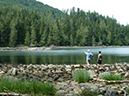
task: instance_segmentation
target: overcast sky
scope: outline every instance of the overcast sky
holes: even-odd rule
[[[46,4],[55,8],[57,8],[62,11],[63,10],[65,10],[73,8],[73,7],[82,9],[83,11],[88,12],[88,11],[92,12],[96,11],[98,14],[102,14],[104,16],[108,16],[112,18],[112,17],[116,19],[118,23],[126,25],[129,24],[129,0],[36,0],[41,2],[45,4]]]

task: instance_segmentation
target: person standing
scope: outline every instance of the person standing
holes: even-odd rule
[[[89,49],[88,52],[86,52],[84,51],[85,55],[86,53],[86,61],[88,65],[88,67],[91,63],[91,58],[92,60],[93,55],[90,51]]]
[[[102,55],[100,50],[98,53],[97,66],[101,65],[99,66],[101,66],[102,62]]]

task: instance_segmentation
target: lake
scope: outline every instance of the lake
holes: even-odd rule
[[[56,48],[52,50],[48,50],[34,51],[2,51],[0,53],[0,63],[20,64],[86,64],[86,54],[85,56],[84,51],[88,51],[86,50],[90,49],[94,56],[92,59],[92,63],[95,64],[96,64],[97,61],[98,51],[101,51],[102,53],[103,59],[102,63],[105,64],[109,64],[122,63],[129,63],[129,47],[102,47],[100,48]]]

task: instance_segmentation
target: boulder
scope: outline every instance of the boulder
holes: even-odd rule
[[[110,72],[104,72],[99,74],[99,78],[103,78],[101,77],[105,75],[110,75]]]

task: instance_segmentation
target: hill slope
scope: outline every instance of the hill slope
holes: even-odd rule
[[[38,1],[34,0],[0,0],[0,7],[11,6],[19,6],[21,8],[26,8],[37,11],[38,12],[43,15],[43,13],[50,10],[50,11],[54,11],[54,12],[56,16],[60,16],[62,12],[59,10],[48,5],[44,5],[44,4]]]

